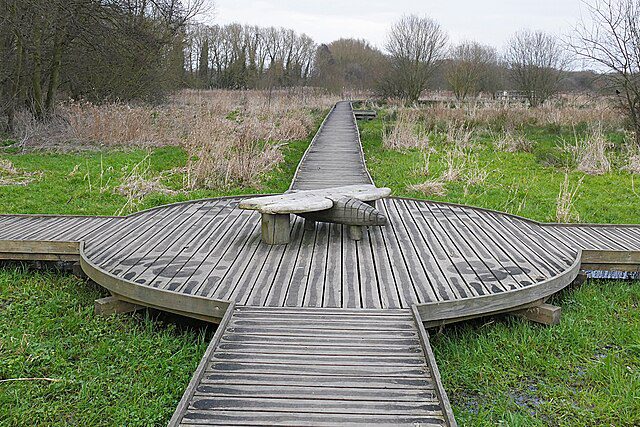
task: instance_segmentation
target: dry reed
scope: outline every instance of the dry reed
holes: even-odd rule
[[[613,146],[606,138],[600,125],[591,128],[587,135],[581,138],[574,132],[574,145],[565,145],[565,150],[573,155],[578,170],[590,175],[601,175],[611,171],[611,163],[608,156],[608,150]]]
[[[565,173],[564,181],[561,185],[556,204],[556,221],[562,223],[579,222],[580,219],[578,214],[575,210],[574,203],[579,189],[583,181],[584,177],[581,178],[575,187],[571,188],[568,173]]]
[[[408,185],[407,189],[411,191],[415,191],[421,193],[425,196],[439,196],[444,197],[447,193],[444,182],[433,180],[428,180],[424,182],[419,184]]]
[[[420,125],[417,117],[412,110],[400,110],[397,115],[397,118],[393,126],[383,128],[382,138],[384,147],[390,149],[428,148],[429,142],[428,135]]]

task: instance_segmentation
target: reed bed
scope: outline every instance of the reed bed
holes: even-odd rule
[[[149,148],[167,146],[182,146],[190,158],[187,168],[186,188],[190,189],[240,185],[258,186],[261,176],[283,160],[282,147],[286,142],[307,138],[312,131],[318,113],[329,108],[337,99],[313,89],[294,90],[263,91],[185,90],[171,96],[165,103],[157,105],[114,103],[99,105],[76,101],[63,102],[58,108],[56,116],[43,123],[36,120],[26,112],[19,113],[16,136],[23,151],[44,150],[72,150],[112,148]]]

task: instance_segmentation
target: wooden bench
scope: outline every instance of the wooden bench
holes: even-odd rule
[[[325,189],[287,192],[281,195],[251,198],[243,201],[239,204],[239,208],[259,211],[262,215],[262,239],[265,243],[275,245],[288,243],[290,234],[290,214],[295,214],[305,219],[305,225],[307,229],[313,227],[316,221],[341,224],[349,226],[349,236],[356,241],[362,239],[362,226],[381,226],[387,224],[387,218],[371,204],[377,200],[389,196],[392,191],[388,188],[378,188],[373,185],[352,185]]]

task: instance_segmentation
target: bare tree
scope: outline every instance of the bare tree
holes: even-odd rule
[[[445,71],[445,76],[455,95],[458,100],[463,100],[468,96],[476,96],[483,90],[489,90],[488,82],[491,78],[491,73],[495,72],[498,62],[496,49],[490,46],[482,45],[476,42],[463,42],[452,49],[450,55],[451,57]]]
[[[540,105],[558,92],[560,83],[568,64],[568,59],[561,44],[557,38],[553,36],[540,31],[531,32],[526,30],[516,33],[509,41],[506,54],[506,60],[510,76],[517,88],[524,93],[532,107]]]
[[[609,89],[616,92],[619,105],[623,108],[634,131],[636,144],[640,147],[640,0],[596,0],[591,3],[585,3],[589,20],[582,19],[575,29],[575,33],[570,42],[573,51],[580,57],[592,63],[599,69],[606,72],[603,76],[608,83]]]
[[[382,82],[382,90],[385,95],[396,96],[409,101],[416,101],[426,88],[429,81],[439,60],[443,58],[447,41],[447,36],[438,23],[429,17],[420,17],[413,15],[408,15],[403,17],[391,27],[385,46],[390,56],[391,70]]]

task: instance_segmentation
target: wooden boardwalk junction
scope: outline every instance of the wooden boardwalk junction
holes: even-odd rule
[[[158,207],[125,217],[0,215],[0,259],[78,262],[87,276],[110,291],[118,300],[155,308],[220,324],[217,331],[169,425],[456,425],[441,381],[425,328],[496,313],[519,311],[539,307],[553,294],[573,283],[582,270],[640,271],[640,226],[544,224],[500,212],[439,202],[390,197],[369,203],[386,218],[386,226],[365,227],[361,237],[354,239],[342,223],[314,222],[292,214],[288,243],[270,245],[261,240],[261,213],[238,208],[246,196],[200,200]],[[371,185],[351,103],[341,102],[330,112],[301,161],[290,188],[294,193],[353,185]]]

